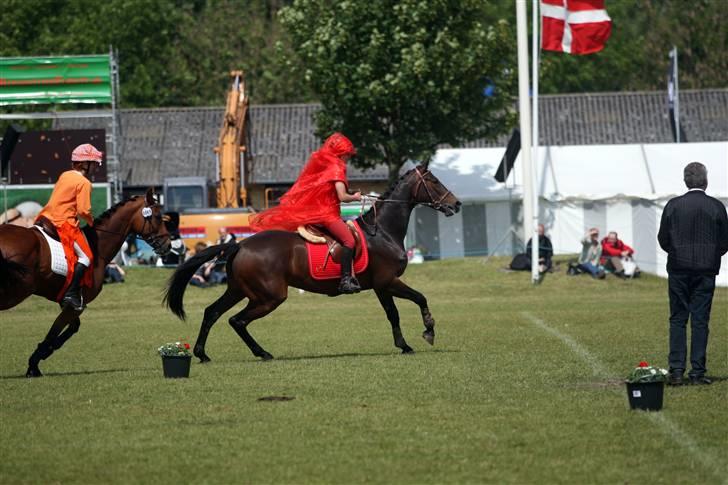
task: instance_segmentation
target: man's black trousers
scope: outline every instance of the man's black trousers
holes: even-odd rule
[[[691,369],[689,373],[690,378],[703,376],[706,371],[706,353],[709,331],[708,327],[715,284],[715,275],[670,274],[668,280],[670,308],[670,338],[669,367],[672,374],[683,374],[686,368],[687,340],[687,322],[689,317],[691,324],[691,338],[690,355]]]

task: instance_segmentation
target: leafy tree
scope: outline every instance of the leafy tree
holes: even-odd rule
[[[295,52],[305,69],[302,74],[305,81],[318,96],[323,106],[317,117],[318,135],[323,136],[338,129],[354,139],[360,156],[353,162],[363,169],[381,163],[388,164],[390,180],[396,179],[401,165],[409,159],[428,159],[439,144],[457,145],[468,140],[496,136],[504,131],[510,121],[509,109],[512,105],[514,50],[514,34],[509,23],[491,19],[492,6],[481,0],[464,0],[457,2],[442,0],[346,0],[335,2],[320,0],[296,0],[291,6],[281,10],[281,21],[290,33]],[[489,84],[495,85],[495,96],[483,95]]]

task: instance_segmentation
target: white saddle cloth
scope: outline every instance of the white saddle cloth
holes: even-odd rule
[[[52,238],[47,234],[38,226],[32,226],[36,229],[43,235],[48,243],[51,255],[51,268],[52,272],[65,277],[68,273],[68,265],[64,251],[61,243]]]

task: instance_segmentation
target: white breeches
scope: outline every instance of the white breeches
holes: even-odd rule
[[[74,251],[78,258],[77,262],[87,267],[91,266],[90,265],[90,259],[83,251],[78,244],[74,242]]]

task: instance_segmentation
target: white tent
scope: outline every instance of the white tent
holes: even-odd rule
[[[608,231],[617,231],[620,238],[635,249],[635,259],[643,271],[665,276],[666,254],[660,249],[656,239],[662,209],[668,200],[686,191],[682,178],[682,171],[687,162],[698,161],[707,166],[709,179],[708,194],[719,199],[728,207],[728,142],[704,143],[565,146],[541,147],[536,162],[540,203],[540,221],[545,224],[556,254],[579,253],[579,241],[589,227],[598,227],[603,235]],[[430,170],[464,203],[462,212],[449,218],[425,208],[418,208],[412,219],[407,241],[422,247],[426,254],[436,258],[459,257],[466,255],[511,254],[523,250],[521,214],[521,172],[518,159],[505,184],[497,182],[494,176],[504,152],[502,148],[439,150],[430,164]],[[719,284],[728,286],[728,255],[722,261]]]

